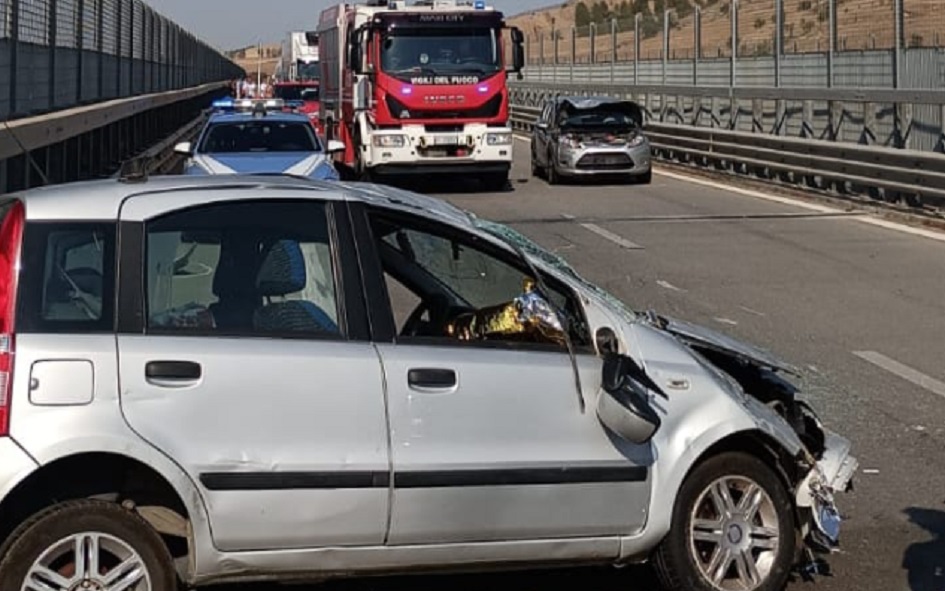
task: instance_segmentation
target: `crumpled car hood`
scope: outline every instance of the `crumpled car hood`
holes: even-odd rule
[[[696,346],[702,346],[733,355],[746,361],[765,366],[773,370],[779,370],[797,376],[801,375],[797,368],[778,358],[766,350],[750,344],[739,341],[719,332],[695,324],[656,314],[651,311],[645,317],[649,323],[676,336],[682,340]]]

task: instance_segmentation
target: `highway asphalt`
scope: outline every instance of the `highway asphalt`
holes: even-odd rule
[[[567,259],[579,272],[639,309],[653,308],[665,314],[701,323],[763,346],[804,370],[803,386],[828,426],[852,439],[861,467],[854,492],[839,498],[845,517],[841,551],[830,558],[833,576],[816,578],[818,591],[945,591],[945,242],[863,222],[856,213],[828,211],[746,195],[724,188],[657,173],[651,185],[579,183],[552,187],[529,175],[526,144],[519,143],[511,188],[503,193],[481,193],[475,187],[425,186],[428,191],[485,217],[506,222]],[[452,588],[515,590],[558,584],[601,591],[657,588],[647,566],[622,569],[570,569],[562,571],[458,576],[433,576],[334,582],[317,588],[386,590]],[[798,591],[808,584],[797,580],[787,590]],[[231,591],[270,589],[238,586]]]

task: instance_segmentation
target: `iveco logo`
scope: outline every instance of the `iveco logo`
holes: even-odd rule
[[[439,104],[448,103],[454,103],[463,102],[466,98],[462,95],[432,95],[423,97],[426,103],[435,103]]]

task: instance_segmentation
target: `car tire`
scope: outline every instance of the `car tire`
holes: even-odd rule
[[[60,503],[38,513],[19,526],[0,549],[0,589],[13,591],[23,588],[26,581],[38,577],[59,576],[58,585],[66,589],[78,588],[86,579],[90,579],[91,588],[112,588],[116,582],[108,579],[131,571],[138,565],[141,577],[147,577],[151,591],[178,591],[178,582],[168,550],[157,532],[142,518],[117,504],[95,500],[75,500]],[[82,576],[79,559],[74,550],[77,539],[86,545],[97,558],[99,567],[96,572]]]
[[[796,547],[795,519],[791,500],[778,475],[761,460],[744,453],[730,452],[714,456],[697,465],[688,476],[679,491],[673,511],[670,531],[655,552],[653,561],[658,576],[665,589],[675,591],[723,591],[730,588],[751,591],[782,591],[793,566]],[[745,511],[740,502],[748,495],[757,509]],[[724,511],[720,510],[720,504],[727,506]]]
[[[645,173],[636,177],[635,180],[638,184],[647,184],[645,185],[651,184],[652,180],[652,169],[648,169]]]

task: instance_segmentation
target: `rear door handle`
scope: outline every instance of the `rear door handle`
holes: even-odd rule
[[[457,379],[456,372],[450,369],[428,368],[417,368],[408,370],[408,384],[412,389],[423,391],[438,391],[449,390],[455,388],[457,384]]]
[[[162,360],[147,362],[145,369],[145,377],[148,382],[161,386],[176,387],[193,384],[202,378],[202,369],[199,363],[188,361]]]

